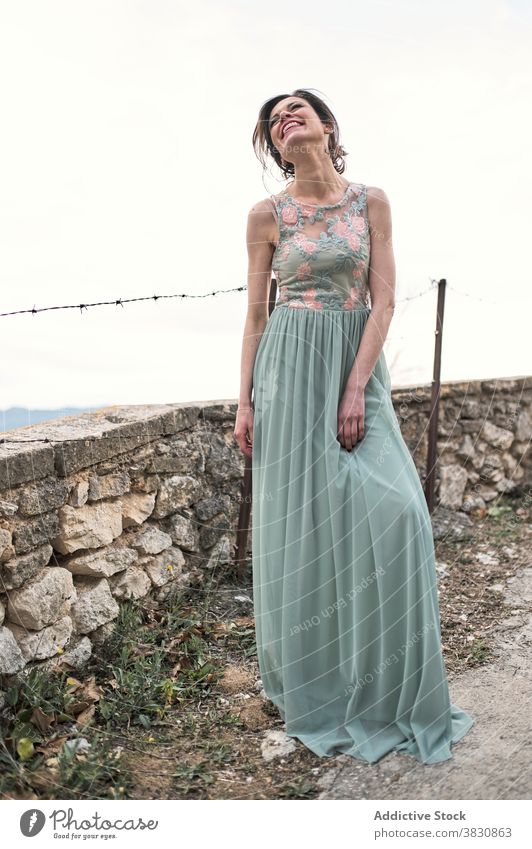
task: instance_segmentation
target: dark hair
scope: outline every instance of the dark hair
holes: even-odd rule
[[[284,161],[279,151],[273,144],[270,132],[269,121],[271,110],[279,101],[289,97],[299,97],[304,99],[310,104],[324,124],[332,124],[333,131],[329,134],[328,143],[329,154],[335,169],[340,174],[344,172],[345,166],[344,156],[348,155],[339,142],[339,128],[334,114],[322,99],[307,89],[296,89],[290,93],[277,95],[264,102],[260,109],[258,120],[253,133],[252,142],[257,157],[265,170],[267,163],[266,158],[269,153],[285,176],[293,175],[295,171],[293,163]]]

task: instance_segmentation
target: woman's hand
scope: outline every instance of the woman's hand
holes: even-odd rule
[[[365,407],[364,388],[358,388],[354,389],[346,387],[339,406],[338,413],[338,437],[341,444],[346,450],[351,451],[354,445],[364,437],[364,417]]]
[[[253,428],[253,411],[249,406],[241,410],[237,410],[236,417],[236,422],[234,432],[235,438],[242,452],[247,458],[252,458]]]

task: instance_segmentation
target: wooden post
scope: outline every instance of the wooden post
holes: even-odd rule
[[[248,537],[248,533],[250,526],[252,486],[252,459],[245,456],[245,463],[244,474],[241,487],[241,500],[236,537],[235,555],[233,561],[234,566],[236,566],[236,576],[238,581],[242,581],[245,577],[247,562],[246,556]],[[275,306],[277,289],[277,283],[276,278],[272,275],[268,306],[268,314],[270,317]]]
[[[435,350],[430,411],[426,477],[425,482],[425,495],[429,512],[433,513],[434,505],[435,471],[436,465],[439,403],[440,395],[441,355],[446,280],[441,278],[438,282],[438,291],[437,312],[435,336]]]

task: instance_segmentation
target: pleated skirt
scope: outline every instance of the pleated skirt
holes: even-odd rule
[[[317,310],[277,306],[272,312],[257,349],[253,373],[254,417],[252,468],[252,541],[253,597],[258,660],[264,691],[280,712],[288,736],[296,737],[319,757],[344,753],[373,764],[393,750],[406,752],[425,764],[452,758],[451,746],[467,733],[475,719],[451,703],[442,652],[434,545],[430,517],[416,467],[401,432],[391,399],[390,378],[383,351],[365,388],[365,436],[349,451],[341,446],[337,434],[339,404],[370,312],[369,308],[350,310]]]

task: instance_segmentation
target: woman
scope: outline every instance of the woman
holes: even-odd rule
[[[425,764],[452,758],[451,747],[475,724],[473,718],[451,703],[442,653],[433,537],[429,513],[414,462],[402,437],[392,403],[390,378],[382,349],[394,311],[395,270],[389,201],[383,190],[341,178],[345,167],[336,119],[324,102],[309,90],[299,88],[290,95],[277,95],[262,105],[253,140],[259,159],[268,150],[284,174],[295,177],[285,190],[254,205],[248,216],[248,310],[244,333],[240,397],[234,436],[244,454],[252,459],[252,524],[253,586],[258,658],[264,690],[285,720],[287,735],[296,737],[320,757],[343,753],[373,763],[392,750],[407,752]],[[268,319],[268,301],[272,268],[280,283],[277,305]]]

